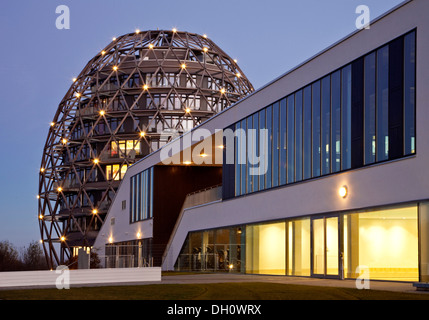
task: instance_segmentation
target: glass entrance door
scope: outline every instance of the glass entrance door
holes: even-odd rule
[[[316,277],[329,277],[338,278],[340,273],[339,262],[339,219],[338,216],[317,218],[312,219],[312,275]]]

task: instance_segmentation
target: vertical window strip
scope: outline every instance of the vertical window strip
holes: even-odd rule
[[[280,164],[279,162],[280,170],[280,185],[285,185],[287,182],[287,101],[285,97],[280,103],[280,132]]]
[[[331,148],[330,144],[331,140],[331,129],[330,131],[331,123],[331,76],[326,76],[322,81],[322,86],[321,91],[322,95],[321,100],[321,160],[321,175],[325,175],[331,173],[330,156]]]
[[[377,51],[377,116],[377,134],[376,161],[380,161],[387,160],[389,152],[388,147],[389,143],[388,132],[388,120],[389,98],[389,53],[388,46],[385,46]]]
[[[295,181],[302,181],[302,169],[303,159],[302,155],[303,145],[302,139],[303,135],[302,127],[303,129],[303,118],[302,114],[303,104],[303,91],[301,90],[295,94],[295,144],[294,142],[295,148]]]
[[[416,33],[415,31],[405,36],[404,41],[404,155],[414,154],[416,151],[415,124],[415,88],[416,66]]]
[[[294,139],[295,141],[295,131],[294,127],[295,117],[295,95],[290,95],[287,100],[287,146],[288,144],[287,153],[287,182],[292,184],[295,180],[295,176],[294,172],[295,168],[294,162],[295,154]]]
[[[375,52],[366,56],[364,62],[364,164],[370,164],[376,161],[376,88],[376,54]]]
[[[279,110],[279,103],[275,103],[273,106],[273,112],[272,121],[273,119],[272,134],[273,137],[272,142],[272,160],[273,158],[272,165],[272,186],[275,187],[279,185],[279,157],[280,153],[279,134],[279,125],[280,121]]]

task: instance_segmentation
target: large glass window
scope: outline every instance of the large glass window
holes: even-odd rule
[[[331,121],[331,78],[332,77],[328,76],[322,79],[322,87],[321,91],[322,95],[321,104],[321,156],[322,161],[321,174],[324,175],[330,173],[330,160],[331,145],[330,147],[331,139],[330,133]]]
[[[235,158],[234,166],[235,168],[235,195],[237,196],[241,195],[241,169],[240,165],[241,161],[241,150],[242,146],[241,142],[239,138],[238,137],[235,143]],[[235,131],[236,135],[239,131],[240,133],[241,126],[241,122],[237,122],[235,126]]]
[[[259,116],[259,125],[260,129],[265,129],[267,128],[266,123],[266,109],[262,109],[262,110],[258,112]],[[265,174],[261,174],[259,177],[259,186],[260,190],[262,190],[266,188],[266,179],[267,175]],[[267,154],[268,146],[264,143],[262,146],[263,150],[261,150],[261,154]],[[269,158],[267,166],[269,166]],[[269,132],[268,134],[268,140],[269,138]]]
[[[280,151],[279,122],[280,118],[279,113],[279,103],[275,103],[272,110],[273,113],[272,120],[273,118],[272,135],[272,186],[275,187],[279,185],[279,159]]]
[[[271,274],[286,275],[286,257],[285,253],[286,245],[286,223],[284,222],[277,223],[246,226],[246,273],[259,274]]]
[[[147,219],[153,217],[153,167],[131,177],[130,183],[130,204],[131,202],[130,211],[130,223]]]
[[[247,151],[246,145],[247,123],[246,119],[245,119],[241,121],[241,125],[242,133],[240,136],[240,161],[241,159],[240,166],[240,172],[241,170],[240,176],[241,182],[240,180],[241,186],[241,194],[246,194],[247,192],[247,188],[246,190],[247,184],[247,175],[248,177],[247,170],[247,154],[246,149]]]
[[[295,114],[295,95],[290,95],[287,100],[287,158],[287,164],[288,162],[287,171],[287,182],[292,184],[295,180],[294,173],[295,163],[294,165],[295,149],[295,140],[294,136],[295,132],[294,128]]]
[[[304,93],[303,116],[303,174],[303,178],[307,179],[311,178],[312,166],[312,143],[311,145],[312,139],[312,103],[311,86],[307,86],[303,91]]]
[[[375,154],[376,150],[376,79],[376,54],[375,52],[365,57],[364,66],[364,163],[369,164],[374,163],[376,160]]]
[[[271,188],[272,186],[272,163],[273,159],[272,155],[273,141],[273,129],[272,125],[273,119],[272,115],[273,113],[272,111],[273,107],[271,106],[266,109],[266,127],[268,131],[268,144],[267,148],[268,152],[268,161],[266,179],[266,188]]]
[[[254,160],[252,157],[254,150],[253,151],[254,145],[253,136],[251,133],[253,129],[253,118],[252,116],[247,118],[247,129],[246,133],[247,139],[247,157],[246,155],[247,168],[246,173],[247,179],[246,183],[247,193],[249,193],[253,192],[253,188],[252,184],[253,178],[250,174],[250,169],[253,165],[249,162]]]
[[[310,250],[311,245],[310,238],[310,219],[301,219],[303,220],[289,221],[288,225],[288,275],[301,276],[310,276],[310,261],[311,257]]]
[[[321,104],[320,97],[320,81],[316,81],[312,86],[312,147],[312,176],[315,177],[320,176],[321,172],[320,164],[321,156],[321,145],[320,147],[321,139],[321,119],[320,108]]]
[[[352,73],[351,64],[342,69],[342,104],[341,109],[342,114],[341,117],[342,121],[341,136],[341,169],[346,170],[351,168],[351,83]]]
[[[260,140],[259,123],[259,115],[257,114],[252,115],[253,121],[253,127],[255,130],[255,134],[254,136],[256,140],[254,144],[253,143],[254,148],[256,148],[253,152],[253,157],[260,156],[262,155],[260,149],[259,138]],[[253,191],[258,191],[259,189],[259,175],[255,175],[251,176],[252,181],[252,185]],[[252,162],[255,163],[255,161]]]
[[[385,280],[418,281],[418,224],[417,205],[411,206],[404,206],[393,208],[387,208],[345,215],[344,232],[344,247],[345,253],[344,257],[345,273],[346,277],[356,278],[359,274],[356,268],[361,267],[360,272],[364,268],[370,279]]]
[[[253,115],[241,120],[235,129],[268,129],[268,146],[260,146],[258,137],[248,134],[236,142],[241,145],[236,148],[236,183],[241,184],[235,186],[236,195],[262,190],[350,169],[352,168],[352,153],[354,158],[354,168],[370,164],[415,153],[416,145],[415,111],[416,41],[414,31],[403,37],[403,46],[394,45],[402,42],[397,40],[371,52],[359,59],[359,67],[354,67],[350,64],[283,98]],[[250,154],[266,155],[268,161],[266,174],[256,177],[251,176],[247,169],[255,159],[245,159]],[[389,77],[395,72],[395,79],[404,90],[402,107],[389,92]],[[404,58],[403,82],[401,85],[400,70],[389,70],[394,67],[393,60],[389,62],[389,55],[393,55],[399,47],[405,52],[396,55]],[[127,153],[132,146],[129,142],[111,146],[117,154]],[[397,133],[395,140],[389,139],[389,131]],[[393,104],[394,100],[395,112],[389,111]],[[398,133],[398,128],[404,130],[403,134]],[[352,77],[354,70],[360,74]],[[396,147],[393,155],[392,146]],[[353,86],[353,81],[359,82]]]
[[[332,132],[331,141],[331,159],[332,172],[337,172],[341,170],[341,71],[337,71],[331,75],[331,128]]]
[[[286,184],[287,180],[287,100],[283,98],[280,102],[280,184],[282,185]]]
[[[389,47],[385,46],[377,51],[377,124],[376,128],[377,132],[377,148],[376,146],[377,161],[387,160],[389,156],[389,129],[388,122],[389,88]]]
[[[415,132],[415,81],[416,59],[415,31],[405,36],[404,41],[404,112],[404,155],[414,154],[416,145]]]
[[[302,181],[302,166],[303,158],[302,154],[303,150],[302,135],[302,131],[303,125],[302,127],[303,117],[302,113],[303,105],[303,94],[302,89],[295,94],[295,141],[294,146],[295,144],[295,181]]]

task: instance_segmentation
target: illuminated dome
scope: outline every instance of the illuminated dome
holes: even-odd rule
[[[43,152],[39,181],[39,223],[44,250],[50,266],[64,263],[81,247],[91,247],[103,222],[121,180],[128,166],[167,143],[174,136],[187,131],[224,109],[253,91],[253,87],[235,62],[213,42],[205,36],[173,30],[169,31],[139,31],[116,38],[90,61],[73,83],[60,104],[52,122]]]

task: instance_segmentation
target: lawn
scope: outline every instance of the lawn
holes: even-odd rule
[[[259,282],[243,282],[241,283],[187,284],[164,284],[129,286],[109,286],[72,288],[68,290],[48,289],[14,290],[0,291],[0,299],[5,300],[429,300],[429,294],[409,293],[403,293],[373,290],[362,290],[346,288],[299,285]]]

